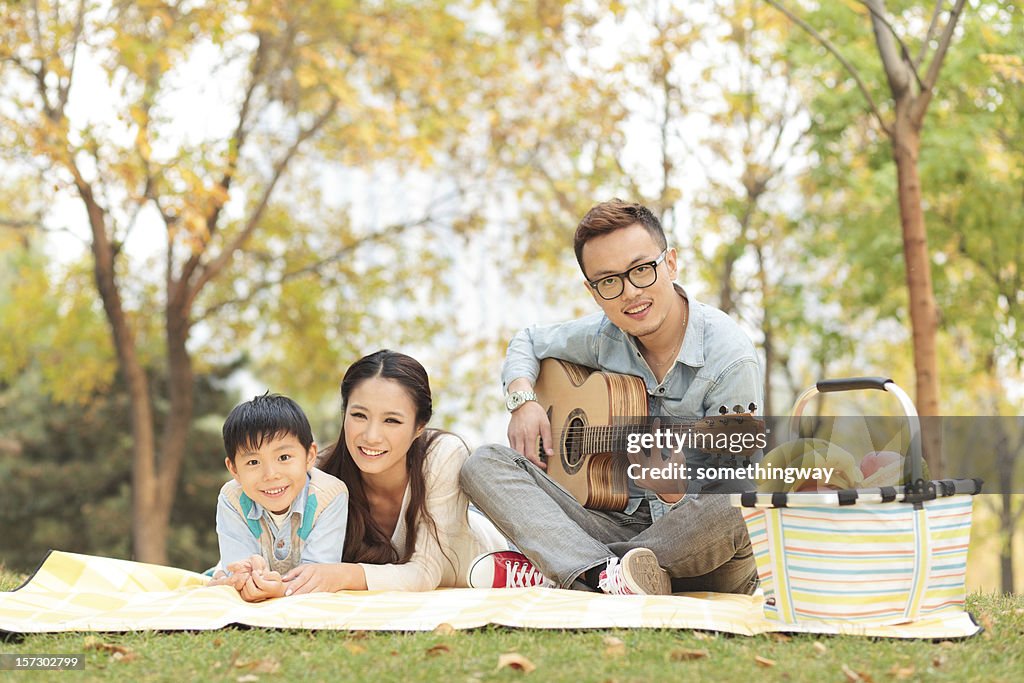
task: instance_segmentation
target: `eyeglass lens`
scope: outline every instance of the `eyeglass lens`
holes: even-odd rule
[[[651,263],[643,263],[632,268],[624,274],[634,286],[640,288],[645,288],[654,284],[657,278],[657,267]],[[609,300],[620,296],[624,289],[624,279],[622,274],[602,278],[597,284],[597,291],[604,299]]]

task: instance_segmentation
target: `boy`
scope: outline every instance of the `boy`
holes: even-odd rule
[[[218,570],[210,585],[231,584],[246,601],[254,602],[286,595],[286,587],[281,576],[300,563],[341,563],[347,523],[348,491],[342,481],[313,467],[317,452],[308,420],[299,406],[287,397],[268,393],[234,407],[224,424],[225,465],[234,478],[222,487],[218,501],[216,526],[220,551]]]

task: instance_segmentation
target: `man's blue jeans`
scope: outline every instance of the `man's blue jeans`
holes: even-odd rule
[[[749,537],[739,510],[731,506],[727,493],[689,493],[664,515],[653,522],[646,500],[633,514],[586,509],[524,456],[506,447],[494,444],[478,448],[463,466],[460,477],[462,486],[475,505],[549,578],[563,588],[586,588],[579,579],[582,573],[640,546],[651,549],[672,578],[673,591],[704,591],[751,594],[757,586],[756,569]]]

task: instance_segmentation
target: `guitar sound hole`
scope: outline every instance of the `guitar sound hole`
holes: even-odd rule
[[[574,473],[580,468],[584,456],[583,447],[583,429],[586,425],[585,421],[578,417],[571,417],[566,424],[563,453],[564,455],[564,465],[567,472]]]

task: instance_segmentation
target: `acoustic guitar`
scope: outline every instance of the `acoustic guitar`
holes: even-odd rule
[[[713,446],[724,442],[718,435],[748,434],[764,434],[764,422],[749,412],[728,413],[727,407],[720,409],[723,414],[691,420],[649,417],[648,396],[644,381],[638,377],[601,371],[556,359],[543,359],[535,388],[538,400],[547,413],[552,429],[554,455],[548,458],[540,448],[541,459],[546,462],[548,475],[573,495],[585,508],[624,511],[629,497],[627,470],[631,462],[626,453],[630,435],[669,430],[674,433],[709,436],[697,450],[732,456],[749,456],[756,452],[757,448],[733,450]],[[650,460],[652,467],[661,467],[665,462],[648,454],[631,457]],[[680,452],[672,459],[681,466],[685,460]],[[755,410],[756,406],[749,404],[749,411]]]

